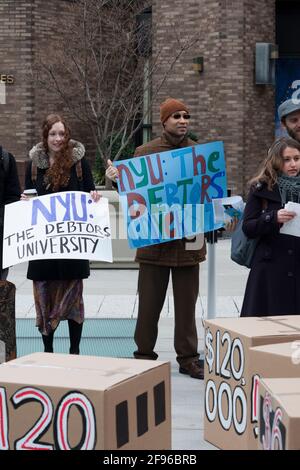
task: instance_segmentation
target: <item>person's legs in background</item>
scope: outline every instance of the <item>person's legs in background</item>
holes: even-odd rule
[[[51,353],[53,353],[53,346],[54,334],[54,330],[47,335],[42,334],[42,338],[44,346],[44,352]]]
[[[79,354],[79,346],[81,338],[84,315],[84,307],[82,294],[83,286],[82,280],[56,281],[33,281],[33,286],[36,314],[36,324],[42,334],[45,352],[53,352],[53,345],[54,333],[61,320],[68,320],[70,343],[69,354]]]
[[[73,320],[68,320],[69,333],[70,339],[70,348],[69,353],[72,354],[80,354],[80,350],[79,347],[81,339],[83,324],[84,323],[79,323]]]
[[[199,292],[199,264],[192,266],[180,267],[172,268],[172,277],[174,298],[175,320],[174,345],[177,355],[177,361],[179,364],[179,372],[198,379],[203,379],[204,374],[203,367],[199,361],[198,344],[198,339],[195,314],[196,312],[196,304]]]
[[[80,354],[79,344],[80,346],[81,337],[82,333],[83,323],[80,324],[73,320],[68,320],[69,333],[70,341],[70,345],[69,354]],[[46,335],[42,334],[42,338],[44,346],[44,352],[52,353],[54,352],[53,347],[53,343],[55,330]]]
[[[136,344],[138,348],[134,353],[135,358],[140,359],[157,359],[158,355],[154,351],[158,333],[158,323],[160,315],[165,299],[168,285],[170,268],[168,267],[141,263],[139,270],[138,288],[139,298],[138,316],[134,338]]]

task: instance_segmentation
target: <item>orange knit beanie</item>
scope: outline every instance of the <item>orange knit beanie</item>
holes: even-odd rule
[[[185,104],[181,101],[177,100],[173,98],[167,98],[160,106],[160,119],[162,123],[162,124],[174,113],[180,111],[184,111],[189,114],[189,111]]]

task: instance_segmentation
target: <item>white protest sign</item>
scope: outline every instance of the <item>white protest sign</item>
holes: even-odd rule
[[[34,198],[27,201],[20,201],[5,206],[3,248],[3,268],[30,260],[45,259],[81,259],[98,260],[112,262],[111,231],[109,217],[108,200],[102,197],[96,204],[87,193],[76,191],[68,191]]]
[[[283,225],[280,230],[280,233],[285,234],[291,235],[295,236],[300,237],[300,204],[298,203],[293,202],[289,201],[286,205],[285,203],[285,209],[289,211],[292,211],[296,213],[296,216],[291,220],[283,224]]]

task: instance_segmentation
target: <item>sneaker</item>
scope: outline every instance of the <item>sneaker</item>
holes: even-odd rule
[[[190,377],[202,380],[204,379],[204,371],[203,362],[198,360],[196,361],[188,364],[184,366],[185,367],[181,366],[179,368],[179,372],[186,375],[189,375]]]

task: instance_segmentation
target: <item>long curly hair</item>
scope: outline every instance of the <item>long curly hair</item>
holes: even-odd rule
[[[278,176],[282,170],[284,164],[283,155],[284,150],[288,147],[296,149],[300,152],[300,143],[294,139],[290,137],[283,137],[276,139],[269,149],[266,159],[262,163],[257,175],[248,182],[250,186],[254,185],[259,182],[262,183],[266,183],[269,190],[272,190],[277,181]]]
[[[72,149],[70,146],[70,129],[63,117],[57,114],[50,114],[45,119],[42,125],[42,139],[44,148],[46,153],[49,154],[48,141],[49,132],[55,123],[61,122],[65,129],[65,135],[63,144],[59,152],[56,153],[53,165],[46,171],[45,178],[45,183],[55,191],[56,191],[61,187],[67,187],[70,177],[70,170],[74,163],[72,156]]]

